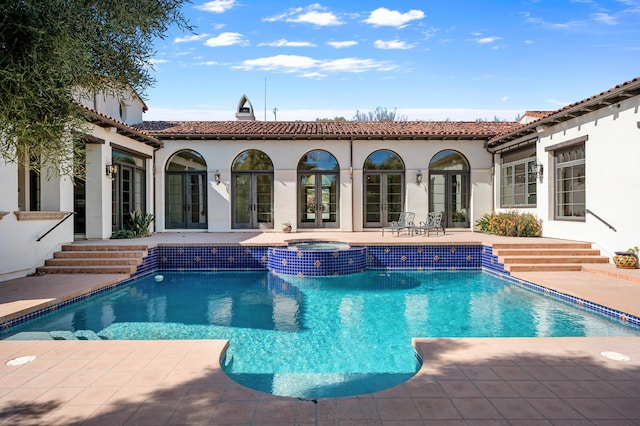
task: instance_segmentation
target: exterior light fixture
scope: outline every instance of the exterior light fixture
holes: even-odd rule
[[[105,169],[106,176],[111,179],[113,179],[117,173],[118,171],[118,166],[114,164],[110,163],[107,163]]]
[[[544,128],[542,125],[538,125],[535,130],[536,130],[536,132],[540,134],[544,132],[545,129]]]
[[[219,185],[221,181],[221,175],[219,170],[216,170],[214,177],[214,182],[215,180],[216,185]]]
[[[540,182],[542,182],[543,178],[544,167],[542,163],[538,161],[536,161],[535,166],[535,173]]]
[[[416,175],[416,182],[419,186],[422,182],[423,176],[421,170],[419,170]]]

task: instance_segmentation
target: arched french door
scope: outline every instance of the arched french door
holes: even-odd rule
[[[184,150],[176,153],[169,159],[165,171],[166,200],[165,219],[166,228],[173,229],[207,229],[207,167],[204,158],[197,152],[190,150]]]
[[[451,150],[443,150],[436,154],[431,160],[429,167],[429,212],[443,212],[443,226],[448,227],[461,227],[468,228],[470,224],[469,212],[470,192],[470,168],[467,159],[457,151]]]
[[[258,150],[247,150],[238,155],[232,164],[232,227],[236,229],[254,229],[258,228],[273,229],[273,164],[268,155]]]
[[[364,227],[376,227],[385,226],[398,219],[400,213],[403,209],[404,201],[404,181],[405,167],[401,157],[389,150],[378,150],[369,155],[363,166],[364,174]]]
[[[300,160],[298,164],[298,228],[339,228],[339,164],[335,157],[327,151],[321,150],[313,150],[304,155]]]

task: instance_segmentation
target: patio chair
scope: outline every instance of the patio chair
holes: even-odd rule
[[[442,224],[442,220],[443,212],[429,212],[427,216],[426,222],[420,222],[418,226],[415,226],[414,231],[419,234],[425,232],[429,236],[431,230],[436,230],[436,235],[438,235],[440,229],[442,229],[444,235],[446,232],[444,227]]]
[[[406,229],[410,235],[413,235],[413,230],[415,226],[414,220],[415,218],[415,213],[411,212],[401,212],[397,221],[393,221],[390,225],[382,227],[382,236],[384,236],[385,229],[390,230],[393,236],[394,231],[399,235],[402,230]]]

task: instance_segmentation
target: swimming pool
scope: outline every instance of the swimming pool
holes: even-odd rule
[[[232,379],[251,388],[279,395],[309,398],[342,396],[369,393],[401,383],[415,374],[420,364],[411,345],[412,337],[499,337],[640,335],[638,329],[533,293],[498,277],[479,271],[438,271],[408,272],[372,270],[347,277],[302,278],[277,276],[268,272],[162,273],[164,279],[157,283],[152,275],[12,328],[0,335],[4,338],[23,333],[44,333],[55,338],[152,339],[228,339],[230,343],[222,368]]]

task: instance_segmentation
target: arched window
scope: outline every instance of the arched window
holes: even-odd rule
[[[370,154],[365,161],[363,166],[364,174],[364,227],[376,227],[385,226],[398,219],[400,213],[403,209],[405,192],[404,185],[405,164],[395,152],[388,150],[379,150]]]
[[[443,226],[448,227],[459,227],[468,228],[470,224],[469,212],[470,192],[470,168],[468,160],[460,153],[454,150],[443,150],[433,156],[429,164],[429,212],[443,212]]]
[[[206,162],[200,154],[191,150],[183,150],[174,154],[167,163],[165,171],[166,199],[165,223],[167,228],[191,228],[198,229],[207,227],[207,167]]]
[[[234,160],[232,164],[232,227],[238,229],[273,228],[273,164],[269,156],[259,150],[252,149],[240,153]]]
[[[335,228],[339,226],[339,165],[337,159],[329,152],[322,150],[313,150],[303,155],[298,164],[298,227],[305,228]]]

